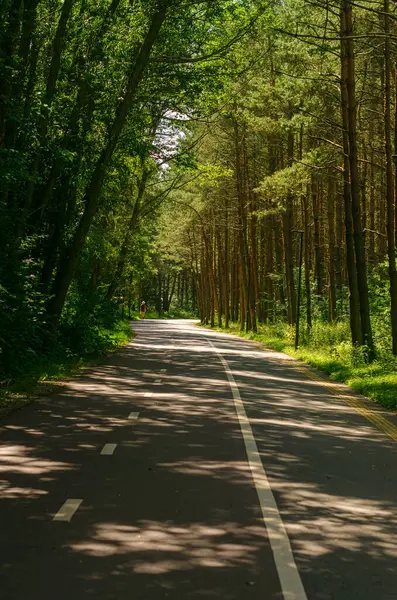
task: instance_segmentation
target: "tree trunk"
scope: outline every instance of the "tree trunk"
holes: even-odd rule
[[[258,270],[257,259],[257,226],[256,219],[250,172],[247,146],[245,137],[244,136],[243,145],[244,175],[246,196],[247,200],[248,210],[247,220],[249,218],[250,247],[247,241],[247,267],[249,275],[249,317],[248,330],[257,331],[257,321],[256,317],[258,309],[259,297],[260,299],[259,288]]]
[[[138,192],[127,229],[127,232],[119,254],[117,265],[110,284],[109,284],[106,296],[109,301],[112,298],[123,273],[130,243],[132,235],[136,229],[140,214],[143,199],[149,174],[149,171],[145,166],[138,186]]]
[[[391,89],[390,72],[391,68],[390,51],[390,33],[389,0],[384,0],[384,29],[385,35],[384,50],[385,82],[384,91],[384,114],[385,136],[386,174],[386,194],[387,216],[387,244],[389,271],[391,308],[390,307],[392,338],[392,350],[394,355],[397,355],[397,276],[395,250],[395,230],[394,187],[392,157],[391,132]]]
[[[36,13],[39,0],[24,0],[23,6],[22,29],[19,43],[17,71],[13,81],[10,94],[14,101],[14,106],[13,113],[7,124],[5,145],[9,148],[15,148],[15,144],[17,137],[19,121],[22,114],[23,88],[28,62],[29,51],[36,27]]]
[[[323,258],[323,253],[321,245],[320,232],[320,216],[321,214],[319,198],[319,187],[313,176],[312,179],[311,187],[312,199],[313,216],[314,228],[314,242],[315,264],[316,288],[317,297],[322,298],[324,293],[324,281]]]
[[[311,293],[310,274],[311,236],[309,217],[308,199],[309,197],[309,186],[307,192],[303,197],[304,219],[304,266],[305,284],[306,306],[306,315],[307,327],[309,334],[312,327]]]
[[[334,187],[332,184],[331,174],[329,176],[328,182],[327,197],[328,235],[328,263],[329,285],[329,301],[328,320],[331,322],[335,320],[336,316],[336,296],[335,273],[335,215],[334,204],[335,200],[334,195]]]
[[[288,301],[288,319],[290,324],[293,325],[296,323],[296,294],[294,276],[293,245],[293,239],[292,235],[293,225],[293,200],[292,193],[288,191],[286,201],[286,207],[283,213],[283,231],[284,249],[285,271],[287,287]],[[288,133],[288,157],[289,165],[291,166],[293,162],[293,135],[290,130]]]
[[[375,229],[375,172],[374,168],[375,154],[373,149],[371,146],[370,161],[371,161],[370,168],[370,178],[369,209],[369,226],[370,230],[367,237],[368,241],[368,252],[369,262],[375,263],[376,259]],[[373,130],[370,134],[371,138],[373,137]]]
[[[236,173],[236,184],[238,203],[239,233],[240,269],[240,307],[244,306],[244,312],[240,310],[240,330],[244,332],[245,326],[245,319],[248,308],[248,252],[246,236],[246,222],[245,207],[246,201],[244,193],[243,174],[240,138],[240,133],[238,123],[234,119],[234,130]]]
[[[286,317],[286,304],[285,291],[283,277],[283,269],[282,246],[282,229],[280,219],[276,216],[274,219],[275,222],[274,227],[274,237],[275,253],[276,265],[277,273],[279,277],[279,283],[277,289],[277,298],[282,308],[282,314]]]
[[[16,52],[17,40],[19,32],[19,16],[22,0],[12,0],[8,12],[8,21],[6,29],[0,41],[0,135],[0,148],[4,146],[6,141],[6,130],[10,106],[9,104],[11,92],[13,76],[16,66],[15,62],[16,58]]]
[[[169,310],[171,306],[172,301],[174,296],[176,284],[177,276],[177,274],[175,273],[173,278],[171,287],[167,301],[168,309]]]
[[[61,57],[65,42],[67,25],[72,8],[75,0],[65,0],[62,6],[61,13],[52,46],[52,52],[51,61],[46,83],[46,88],[42,105],[37,136],[38,138],[38,147],[36,151],[31,170],[32,172],[28,182],[24,201],[21,214],[21,219],[18,236],[22,235],[24,227],[32,201],[34,191],[40,167],[42,155],[42,151],[47,135],[50,119],[50,109],[56,92],[56,88],[61,64]]]
[[[90,227],[96,213],[98,203],[106,173],[131,107],[133,100],[148,64],[151,52],[167,14],[168,4],[162,3],[153,17],[148,31],[129,76],[126,94],[120,103],[110,130],[108,143],[102,152],[96,166],[84,198],[85,210],[72,240],[61,259],[59,267],[52,290],[52,296],[47,305],[47,313],[55,325],[59,320],[69,287],[73,277]]]
[[[229,299],[230,295],[229,264],[229,218],[228,211],[229,209],[228,198],[226,195],[225,208],[225,217],[224,240],[224,304],[225,328],[229,328],[230,312],[230,303]]]
[[[394,125],[394,153],[397,157],[397,68],[394,69],[395,93],[395,104]],[[395,220],[395,245],[397,248],[397,160],[396,159],[395,166],[394,193]]]
[[[341,14],[341,109],[343,133],[344,169],[343,173],[344,179],[344,189],[343,194],[344,198],[345,218],[346,240],[346,264],[348,276],[349,290],[350,324],[353,345],[362,344],[361,323],[358,290],[357,273],[355,262],[355,253],[353,237],[353,229],[352,206],[349,164],[348,110],[347,77],[347,55],[346,42],[344,38],[345,32],[345,18],[343,8]]]
[[[274,218],[271,214],[264,221],[262,232],[263,258],[264,262],[263,269],[263,281],[264,303],[263,316],[265,324],[274,320],[274,309],[273,286],[274,265],[273,258],[274,251],[273,242],[273,228]]]
[[[357,109],[355,93],[355,73],[352,16],[352,7],[351,0],[343,0],[343,9],[341,14],[342,24],[341,48],[342,52],[342,74],[341,83],[344,96],[341,104],[346,105],[344,126],[347,126],[347,134],[348,146],[345,151],[348,155],[348,162],[350,178],[350,194],[349,210],[351,206],[351,214],[353,226],[353,237],[355,254],[356,274],[360,320],[360,336],[355,335],[355,343],[361,343],[368,346],[371,355],[373,351],[373,344],[369,310],[367,278],[364,246],[363,242],[359,190],[357,144],[356,117]]]
[[[370,313],[364,240],[363,236],[360,200],[360,193],[358,169],[357,128],[357,105],[355,89],[355,60],[353,34],[352,5],[351,0],[343,0],[345,23],[344,41],[346,50],[346,79],[348,106],[348,127],[349,149],[350,185],[354,241],[359,299],[361,323],[361,342],[369,348],[369,360],[373,357],[374,349],[370,317]]]
[[[364,162],[362,168],[361,178],[360,183],[360,192],[362,212],[362,227],[363,235],[364,255],[367,262],[368,251],[367,253],[367,222],[368,218],[367,213],[367,201],[366,203],[367,189],[368,166],[367,161],[368,159],[366,145],[363,140],[363,156]]]
[[[247,297],[244,292],[245,287],[245,283],[243,280],[243,273],[241,261],[240,260],[238,264],[239,286],[239,297],[240,301],[239,304],[240,310],[239,314],[240,326],[240,331],[244,331],[245,329],[247,309]]]
[[[335,257],[335,278],[337,294],[338,298],[340,298],[342,294],[342,287],[345,280],[344,276],[343,261],[344,256],[343,241],[343,211],[344,213],[343,204],[343,198],[340,193],[338,184],[338,188],[336,194],[336,234]]]

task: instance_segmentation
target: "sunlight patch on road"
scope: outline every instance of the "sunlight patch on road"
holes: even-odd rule
[[[27,498],[36,498],[41,496],[48,495],[49,492],[45,490],[32,488],[28,487],[19,487],[11,485],[8,481],[4,480],[0,480],[0,499],[15,499],[24,497]]]
[[[274,486],[279,493],[283,493],[286,500],[284,508],[285,513],[289,515],[288,524],[288,529],[293,536],[300,555],[305,556],[309,559],[331,553],[339,554],[344,551],[364,553],[377,558],[384,556],[397,557],[397,541],[393,534],[397,526],[397,512],[395,506],[387,503],[361,497],[343,496],[324,492],[317,486],[306,484],[278,481]]]
[[[226,522],[216,526],[200,523],[180,525],[154,521],[140,521],[137,526],[121,525],[117,523],[98,523],[93,536],[89,539],[68,545],[73,550],[89,556],[100,557],[134,554],[134,560],[131,564],[131,570],[137,573],[168,573],[173,571],[194,569],[200,567],[221,568],[255,564],[256,555],[263,543],[263,527],[247,526],[238,523]],[[172,555],[168,559],[167,554]]]
[[[38,475],[52,472],[53,471],[63,471],[72,470],[73,467],[68,463],[41,458],[35,456],[35,448],[19,445],[8,446],[0,447],[0,473],[9,472],[30,475]]]
[[[219,349],[209,340],[210,345],[217,355],[225,370],[231,389],[246,449],[247,456],[258,497],[259,503],[273,553],[275,563],[279,578],[284,600],[307,600],[306,594],[292,551],[288,535],[283,522],[263,465],[246,411],[238,387],[228,363],[223,356],[223,349]]]
[[[335,395],[345,401],[349,406],[353,408],[362,416],[373,424],[381,431],[392,439],[392,440],[397,442],[397,426],[383,416],[380,412],[373,410],[357,397],[351,394],[346,393],[341,387],[329,382],[318,376],[308,368],[304,367],[297,367],[300,371],[304,373],[311,379],[321,384],[329,390]]]

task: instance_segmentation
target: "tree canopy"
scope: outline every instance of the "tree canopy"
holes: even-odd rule
[[[160,315],[173,309],[199,315],[203,323],[223,325],[238,321],[242,330],[257,330],[258,324],[284,322],[294,327],[301,313],[306,317],[302,334],[309,338],[315,322],[348,322],[352,348],[361,347],[368,362],[381,350],[397,354],[396,191],[397,187],[396,8],[387,1],[373,2],[288,0],[282,3],[260,0],[5,0],[0,9],[0,339],[3,375],[56,343],[76,353],[94,336],[100,323],[118,318],[120,303],[131,311],[144,298]],[[302,298],[299,304],[299,268],[302,272]]]

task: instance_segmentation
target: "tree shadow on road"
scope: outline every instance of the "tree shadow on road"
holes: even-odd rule
[[[212,340],[221,350],[235,376],[271,486],[284,521],[309,599],[365,599],[390,600],[394,598],[397,569],[396,445],[317,382],[307,380],[283,354],[259,351],[246,341],[192,328],[190,324],[149,321],[135,325],[139,334],[123,352],[74,380],[53,399],[46,399],[4,420],[0,438],[0,517],[2,521],[1,561],[4,598],[85,598],[95,596],[120,599],[205,598],[282,600],[281,593],[254,486],[228,381],[223,368],[208,340]],[[52,523],[53,515],[67,498],[82,498],[83,504],[70,523]],[[105,443],[118,443],[114,456],[100,456]],[[128,419],[130,410],[140,412],[136,423]]]

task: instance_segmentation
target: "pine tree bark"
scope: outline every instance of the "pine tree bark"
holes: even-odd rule
[[[318,193],[318,185],[313,176],[312,178],[311,187],[314,229],[314,246],[315,266],[316,288],[316,293],[320,299],[323,295],[323,289],[324,283],[322,253],[320,238],[320,213]]]
[[[263,225],[262,238],[264,258],[263,279],[264,294],[265,298],[264,307],[264,319],[265,323],[274,321],[274,293],[272,277],[274,273],[274,252],[273,235],[274,233],[273,228],[274,218],[272,215],[267,217]]]
[[[335,257],[335,278],[337,295],[340,299],[342,292],[342,287],[345,281],[343,264],[344,254],[344,250],[343,243],[344,245],[343,228],[343,214],[344,210],[343,205],[343,197],[342,197],[338,187],[336,197],[336,234]]]
[[[394,153],[396,162],[395,163],[394,193],[395,221],[395,245],[397,249],[397,66],[394,70],[395,94],[394,103],[395,101],[394,125]]]
[[[287,287],[288,305],[288,320],[291,325],[296,324],[296,293],[294,277],[293,244],[292,229],[293,231],[293,199],[292,194],[289,190],[287,194],[285,210],[282,215],[283,227],[284,252],[285,270]],[[293,162],[293,145],[294,141],[292,132],[288,131],[288,160],[290,167]]]
[[[229,206],[228,199],[226,196],[225,205],[225,216],[224,239],[224,305],[225,328],[229,328],[230,314],[230,290],[229,267],[229,213]]]
[[[282,237],[282,228],[279,217],[275,217],[274,222],[274,237],[275,257],[277,273],[279,280],[277,288],[277,298],[282,308],[282,313],[285,318],[287,313],[285,289],[283,275],[283,260]]]
[[[331,175],[330,174],[328,179],[327,200],[328,232],[328,263],[329,285],[329,301],[328,320],[331,322],[335,320],[336,316],[336,296],[335,273],[335,215],[334,204],[335,200],[334,195],[334,187],[332,183]]]
[[[214,234],[216,238],[217,243],[215,247],[214,255],[214,259],[217,263],[218,287],[219,313],[222,319],[224,312],[224,303],[225,287],[224,264],[224,260],[222,244],[219,228],[215,224],[214,229]]]
[[[365,250],[363,240],[358,171],[357,132],[357,106],[355,90],[355,61],[353,35],[352,10],[352,0],[343,0],[341,45],[343,50],[342,66],[343,64],[342,85],[346,90],[348,150],[350,181],[351,210],[353,225],[353,237],[356,261],[357,283],[360,317],[360,337],[359,342],[367,346],[369,350],[369,359],[373,354],[373,341],[371,328]]]
[[[311,292],[311,283],[310,279],[311,263],[310,256],[311,258],[311,232],[309,216],[309,187],[308,185],[307,192],[303,197],[304,221],[304,269],[305,285],[306,307],[306,319],[308,332],[310,333],[312,326]]]
[[[234,234],[233,252],[232,271],[232,281],[233,285],[232,298],[232,320],[235,324],[239,319],[239,312],[241,309],[241,305],[239,308],[240,294],[239,269],[238,250],[238,242],[236,232]]]
[[[370,167],[370,172],[369,183],[370,187],[369,196],[369,226],[370,230],[367,237],[368,241],[368,256],[369,262],[374,263],[376,260],[375,228],[375,171],[374,167],[375,155],[374,150],[375,149],[371,148],[370,159],[371,162]],[[371,139],[373,136],[373,126],[372,129],[372,133],[370,128],[370,133]]]
[[[385,138],[386,174],[386,194],[387,216],[387,246],[390,287],[390,309],[392,336],[392,350],[394,355],[397,355],[397,275],[395,251],[395,227],[394,188],[392,157],[391,130],[391,75],[390,40],[390,20],[389,13],[390,7],[389,0],[384,0],[384,31],[385,35],[384,50],[384,70],[385,74],[384,83],[384,116]]]
[[[361,324],[357,277],[357,272],[355,264],[355,252],[353,236],[353,224],[349,161],[348,113],[347,74],[347,51],[345,38],[346,34],[345,19],[344,11],[342,6],[340,15],[341,21],[341,78],[340,82],[341,90],[341,111],[343,130],[342,136],[343,140],[344,166],[343,174],[344,182],[343,194],[344,198],[346,241],[346,264],[348,276],[349,292],[350,324],[353,345],[362,344]]]
[[[248,298],[248,309],[246,325],[246,331],[257,331],[257,300],[259,297],[257,265],[256,238],[255,224],[252,220],[253,216],[253,211],[252,204],[253,200],[252,195],[252,188],[247,146],[246,133],[244,130],[242,141],[243,176],[245,204],[248,210],[243,209],[244,215],[244,226],[243,231],[246,254],[246,266],[248,278],[247,282]]]
[[[233,123],[234,127],[235,161],[236,186],[238,203],[238,227],[240,259],[240,271],[239,275],[240,291],[240,330],[244,331],[246,323],[246,312],[248,309],[248,252],[246,236],[246,225],[245,202],[242,159],[241,140],[241,136],[237,120],[234,119]],[[244,312],[241,308],[244,307]]]

